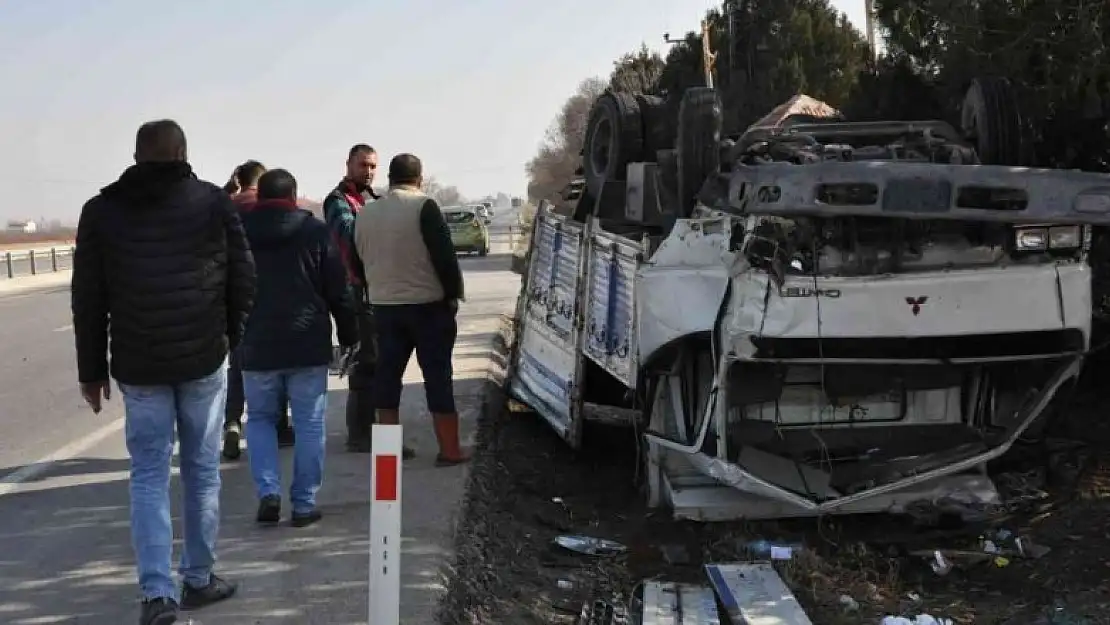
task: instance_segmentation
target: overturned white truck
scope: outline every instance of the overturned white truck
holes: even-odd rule
[[[976,80],[964,101],[962,129],[937,121],[849,123],[821,102],[798,95],[739,136],[723,138],[721,102],[711,88],[690,89],[682,98],[676,125],[667,125],[666,104],[658,98],[607,93],[594,106],[583,153],[585,187],[572,217],[541,209],[534,226],[509,377],[509,393],[535,410],[572,446],[580,446],[586,421],[626,422],[642,441],[650,501],[682,518],[717,520],[905,510],[908,505],[950,497],[967,502],[996,503],[1000,496],[985,467],[1048,416],[1057,393],[1078,378],[1091,328],[1090,226],[1110,224],[1110,178],[1092,173],[1026,168],[1020,117],[1004,80]]]

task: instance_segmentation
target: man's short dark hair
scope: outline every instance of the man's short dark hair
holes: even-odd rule
[[[422,179],[422,164],[419,158],[414,155],[405,153],[394,156],[389,165],[388,177],[390,185],[399,185],[416,184]]]
[[[257,160],[248,160],[235,169],[234,176],[240,187],[244,189],[256,185],[261,176],[266,172],[265,166]]]
[[[351,147],[348,154],[348,161],[350,161],[360,154],[375,154],[376,150],[368,144],[360,143]]]
[[[296,179],[291,173],[283,169],[272,169],[263,174],[258,181],[257,195],[259,200],[296,200],[298,191]]]
[[[186,140],[184,132],[180,125],[172,120],[164,119],[145,123],[139,128],[136,137],[135,160],[141,162],[153,161],[164,162],[186,160]]]

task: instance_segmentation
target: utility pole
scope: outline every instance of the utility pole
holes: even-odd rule
[[[708,19],[702,19],[701,24],[702,58],[704,71],[704,75],[706,86],[710,88],[714,88],[714,81],[713,74],[717,57],[716,53],[712,51],[711,40],[711,26]],[[672,38],[669,33],[664,33],[664,42],[672,45],[682,43],[684,40]]]
[[[874,12],[874,5],[873,0],[864,0],[865,10],[866,32],[867,41],[872,55],[872,60],[876,60],[878,55],[876,46],[875,37]]]
[[[714,88],[714,80],[713,75],[716,59],[716,53],[712,51],[711,42],[711,27],[708,19],[703,19],[701,23],[702,41],[702,49],[703,65],[705,76],[705,85],[710,88]]]

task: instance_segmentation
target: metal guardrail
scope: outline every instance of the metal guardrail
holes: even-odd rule
[[[73,245],[44,248],[0,250],[0,279],[12,279],[68,270],[72,269]],[[523,234],[522,228],[515,224],[507,225],[494,224],[489,227],[491,241],[504,241],[507,237],[510,249]]]
[[[73,246],[59,246],[55,247],[15,250],[0,250],[0,279],[10,279],[68,270],[72,268]]]

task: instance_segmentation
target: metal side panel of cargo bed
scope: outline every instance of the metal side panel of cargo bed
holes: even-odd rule
[[[576,413],[579,364],[578,349],[579,285],[583,279],[585,244],[585,229],[583,225],[545,210],[536,215],[532,239],[531,257],[518,312],[517,346],[509,382],[509,392],[515,398],[529,405],[551,425],[561,437],[574,444]]]
[[[586,265],[585,275],[587,280],[583,300],[585,318],[582,348],[583,354],[627,387],[635,389],[638,375],[637,363],[635,287],[637,269],[644,255],[647,243],[633,240],[603,230],[595,218],[586,233],[587,249],[585,253]]]

